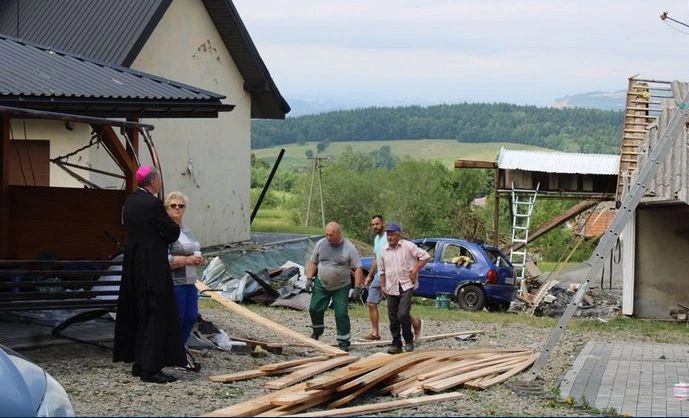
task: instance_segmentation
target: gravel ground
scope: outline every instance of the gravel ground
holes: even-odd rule
[[[198,374],[180,369],[165,369],[179,378],[178,382],[163,385],[143,383],[129,374],[130,366],[111,362],[111,351],[82,344],[68,344],[25,351],[27,356],[43,367],[61,382],[71,397],[77,415],[98,416],[196,416],[268,393],[261,384],[272,378],[260,378],[229,384],[211,383],[207,376],[252,369],[262,365],[319,354],[304,347],[288,346],[282,353],[259,358],[213,350],[198,356],[203,368]],[[591,415],[592,411],[573,408],[549,400],[559,377],[569,368],[579,351],[588,340],[603,338],[593,333],[574,333],[567,331],[540,376],[543,380],[543,389],[534,393],[513,390],[524,374],[516,376],[506,383],[491,387],[485,391],[458,389],[465,395],[460,400],[387,412],[383,415],[414,416],[505,416],[509,415],[554,416]],[[495,324],[477,323],[469,321],[426,321],[424,335],[428,335],[471,330],[484,330],[475,339],[460,341],[453,338],[422,342],[417,345],[418,350],[441,347],[464,349],[486,346],[492,347],[541,349],[550,334],[550,328],[537,328],[510,321],[511,314],[505,313],[505,320]],[[202,309],[202,315],[232,336],[275,342],[288,342],[269,330],[265,330],[223,309]],[[261,314],[306,335],[310,334],[308,313],[279,308],[264,308]],[[326,317],[326,331],[321,341],[334,343],[334,320],[331,311]],[[369,332],[368,320],[352,320],[353,336],[359,337]],[[394,397],[372,395],[355,400],[354,404],[394,400]],[[386,347],[360,349],[354,348],[351,353],[365,357]],[[387,323],[382,323],[382,337],[388,336]],[[615,340],[624,341],[625,335],[616,335]]]

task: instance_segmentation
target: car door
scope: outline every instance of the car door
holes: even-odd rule
[[[419,296],[432,297],[435,295],[434,286],[434,277],[436,249],[437,241],[433,240],[424,239],[415,241],[414,242],[418,247],[428,252],[431,258],[425,266],[419,272],[419,286],[414,293]]]
[[[465,246],[458,243],[443,243],[437,247],[439,251],[438,262],[435,267],[434,291],[437,293],[442,292],[454,295],[455,291],[459,284],[469,281],[478,281],[480,277],[476,263],[476,256]]]

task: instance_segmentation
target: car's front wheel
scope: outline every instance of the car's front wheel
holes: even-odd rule
[[[469,311],[477,311],[482,310],[485,305],[485,295],[482,288],[480,286],[473,284],[469,284],[458,289],[456,296],[457,302],[461,309]]]

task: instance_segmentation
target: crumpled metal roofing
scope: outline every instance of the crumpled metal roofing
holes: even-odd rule
[[[498,168],[503,169],[557,173],[581,174],[618,175],[620,156],[615,154],[596,154],[572,153],[553,151],[510,150],[501,148],[498,158]]]

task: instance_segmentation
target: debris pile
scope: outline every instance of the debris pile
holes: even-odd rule
[[[254,416],[260,414],[267,416],[291,415],[315,407],[331,409],[314,412],[315,416],[340,415],[344,413],[357,414],[390,410],[390,402],[353,407],[346,412],[339,408],[349,403],[361,395],[375,391],[380,394],[387,394],[400,398],[414,398],[413,402],[402,402],[392,403],[398,407],[409,406],[418,401],[438,402],[460,394],[433,397],[425,395],[462,387],[483,390],[492,385],[501,383],[531,366],[539,355],[531,350],[519,349],[497,349],[489,347],[462,351],[449,349],[424,350],[393,355],[377,353],[361,359],[353,355],[323,356],[295,360],[262,366],[257,369],[218,376],[209,376],[211,381],[224,383],[258,377],[281,375],[278,379],[265,382],[264,387],[277,391],[267,395],[211,412],[205,416]],[[327,371],[331,372],[312,379],[313,377]]]

